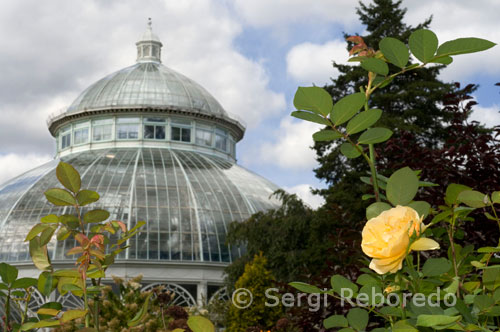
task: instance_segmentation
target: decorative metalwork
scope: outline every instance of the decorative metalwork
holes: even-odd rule
[[[60,295],[57,299],[56,303],[57,302],[61,303],[63,307],[63,310],[80,309],[84,307],[84,302],[81,298],[76,296],[70,292],[69,292],[64,295]]]
[[[159,282],[157,283],[153,283],[146,286],[142,288],[142,291],[149,291],[155,289],[153,288],[158,288],[162,291],[169,291],[175,294],[172,304],[175,305],[185,307],[195,307],[197,304],[194,298],[186,289],[179,285],[171,283],[163,283]]]
[[[209,305],[215,302],[216,301],[228,301],[230,300],[230,296],[229,295],[226,287],[221,287],[211,296],[208,302]]]

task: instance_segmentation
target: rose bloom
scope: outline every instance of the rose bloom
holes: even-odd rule
[[[394,208],[384,211],[378,216],[369,220],[365,225],[362,232],[362,250],[368,256],[373,258],[369,266],[373,270],[380,274],[384,274],[388,272],[394,273],[402,268],[403,261],[408,253],[412,250],[431,250],[439,248],[439,244],[433,240],[422,237],[413,242],[410,249],[410,238],[414,233],[418,238],[426,227],[423,223],[417,212],[412,208],[398,205]]]

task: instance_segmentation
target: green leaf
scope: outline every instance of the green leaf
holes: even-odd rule
[[[367,220],[369,220],[376,217],[381,213],[392,208],[390,205],[384,202],[375,202],[370,205],[366,210],[366,216]]]
[[[51,214],[46,216],[45,216],[41,218],[41,223],[44,224],[58,223],[59,221],[59,220],[58,216],[54,215],[55,214]]]
[[[71,231],[67,228],[65,226],[61,226],[58,231],[56,237],[58,241],[62,241],[66,239],[71,235]]]
[[[52,291],[55,287],[55,281],[51,273],[50,273],[46,271],[40,274],[38,280],[37,287],[41,294],[47,297],[49,296]]]
[[[471,53],[482,51],[486,50],[496,45],[496,44],[487,40],[478,38],[459,38],[454,40],[448,41],[439,46],[437,51],[437,55],[455,55]]]
[[[106,220],[109,218],[110,214],[108,211],[100,209],[95,209],[97,210],[92,210],[84,214],[83,221],[86,223],[98,223]]]
[[[346,290],[348,289],[352,290],[353,294],[355,295],[358,291],[358,286],[343,276],[339,275],[335,275],[331,277],[331,285],[334,292],[341,296],[346,295],[350,295],[348,291]],[[344,290],[344,294],[343,295],[342,290]]]
[[[76,200],[74,198],[71,193],[66,190],[58,188],[53,188],[46,191],[45,195],[48,201],[55,205],[60,206],[69,206],[74,205],[76,204]]]
[[[500,265],[496,265],[498,266],[493,266],[492,268],[484,270],[482,280],[484,285],[487,290],[493,291],[499,287],[500,287]]]
[[[340,149],[341,153],[348,158],[353,159],[359,157],[361,154],[361,152],[357,149],[350,143],[346,143],[348,142],[341,144]]]
[[[292,282],[288,284],[290,285],[290,286],[295,288],[302,292],[312,294],[319,294],[324,292],[319,288],[316,286],[301,282]]]
[[[402,42],[394,38],[389,37],[385,37],[379,42],[379,47],[386,59],[391,63],[400,68],[404,68],[408,62],[409,58],[409,52],[407,46]]]
[[[361,112],[348,122],[346,129],[347,133],[350,135],[360,132],[366,129],[376,123],[380,118],[382,114],[382,110],[378,109],[369,109],[369,110]]]
[[[491,194],[491,201],[496,204],[500,204],[500,191],[496,191]]]
[[[343,135],[338,132],[328,129],[323,129],[325,130],[321,130],[313,134],[313,140],[318,142],[319,141],[331,141],[343,137],[341,136]]]
[[[50,227],[46,229],[40,234],[40,245],[43,246],[49,243],[54,233],[55,233],[56,227]]]
[[[13,283],[16,279],[18,276],[18,269],[15,267],[6,263],[0,263],[0,278],[1,276],[3,282],[9,285]]]
[[[457,200],[471,207],[476,208],[480,208],[484,207],[488,204],[489,200],[488,196],[480,192],[472,190],[464,190],[458,195]]]
[[[474,304],[479,310],[480,311],[485,311],[494,306],[495,304],[495,300],[491,297],[487,295],[481,294],[480,295],[476,295],[474,298]]]
[[[418,215],[421,217],[423,216],[424,219],[428,216],[431,208],[431,205],[428,203],[424,201],[414,201],[407,205],[417,211]]]
[[[424,63],[429,62],[433,57],[438,47],[438,39],[436,35],[432,31],[424,29],[420,29],[415,31],[410,35],[409,40],[409,47],[413,55],[419,60]]]
[[[458,200],[458,195],[462,192],[466,190],[471,190],[471,188],[467,186],[453,183],[449,185],[448,186],[446,190],[445,199],[446,204],[450,206],[459,203]]]
[[[32,228],[27,235],[24,241],[29,241],[44,231],[49,228],[49,226],[44,224],[36,224],[36,225],[32,227]]]
[[[334,104],[332,112],[330,117],[334,124],[337,126],[346,122],[352,118],[361,108],[365,103],[366,99],[365,94],[359,92],[344,97]]]
[[[73,310],[69,310],[63,313],[62,318],[61,316],[61,321],[64,323],[71,321],[76,319],[85,317],[87,313],[87,310],[79,310],[75,309]]]
[[[453,58],[449,56],[438,56],[440,57],[436,57],[430,60],[429,63],[436,63],[440,64],[447,65],[451,64],[453,62]]]
[[[41,320],[31,326],[31,329],[48,327],[57,326],[61,325],[59,320],[50,320],[46,319],[48,320]]]
[[[150,293],[147,297],[142,307],[141,308],[137,313],[127,324],[130,327],[134,327],[140,324],[142,320],[146,317],[148,311],[149,303],[152,293]]]
[[[348,327],[348,322],[346,318],[342,315],[333,315],[324,320],[323,323],[324,327],[328,329],[330,328],[339,327]]]
[[[83,190],[79,192],[78,192],[76,196],[77,201],[80,206],[85,206],[89,204],[93,203],[99,200],[100,197],[98,193],[94,191],[88,190]]]
[[[374,58],[368,58],[362,61],[361,62],[361,67],[366,70],[386,77],[389,71],[389,68],[386,62],[380,59]]]
[[[215,332],[215,327],[212,322],[210,322],[207,318],[200,316],[190,316],[188,319],[187,323],[189,328],[194,332]]]
[[[74,215],[65,214],[60,216],[60,222],[65,225],[69,227],[71,229],[75,229],[79,227],[80,225],[79,219]]]
[[[364,285],[359,291],[359,295],[358,300],[362,299],[363,304],[371,305],[375,306],[383,303],[385,298],[382,291],[381,287],[379,285],[371,284],[367,284],[369,285]],[[365,295],[360,295],[363,294]]]
[[[67,277],[80,278],[80,274],[77,270],[73,269],[65,269],[61,270],[58,270],[53,272],[53,276],[58,277]]]
[[[332,97],[325,89],[318,87],[312,86],[314,87],[299,87],[295,94],[293,103],[297,110],[304,110],[309,111],[326,116],[331,112],[333,105]]]
[[[51,269],[50,261],[48,256],[47,247],[40,244],[40,237],[36,237],[29,241],[29,251],[33,262],[36,267],[40,270],[45,271]]]
[[[368,324],[369,319],[369,315],[367,311],[363,309],[357,308],[352,308],[354,309],[350,309],[347,315],[347,319],[351,327],[358,331],[361,331],[366,330],[365,329]]]
[[[369,274],[362,274],[357,278],[356,283],[363,286],[368,285],[374,284],[378,284],[379,282],[379,281]]]
[[[404,320],[400,320],[402,321],[397,321],[394,325],[392,329],[392,332],[418,332],[418,330],[412,326],[407,322]]]
[[[358,142],[361,144],[374,144],[383,142],[387,140],[391,137],[393,133],[391,130],[384,128],[377,127],[375,128],[370,128],[366,131],[359,137]]]
[[[388,200],[395,206],[398,205],[406,205],[412,201],[416,194],[418,190],[418,178],[414,171],[407,167],[398,170],[392,174],[388,181],[387,186],[386,192]]]
[[[417,318],[417,326],[427,327],[431,327],[435,328],[437,326],[442,325],[446,325],[459,321],[461,318],[461,316],[457,316],[435,315],[430,315],[422,314],[424,315],[419,315]]]
[[[451,263],[448,259],[444,258],[429,258],[425,263],[422,269],[422,272],[424,276],[438,276],[443,274],[447,272],[452,268],[452,264]]]
[[[300,119],[324,125],[329,126],[330,124],[327,120],[320,116],[314,113],[307,112],[303,111],[295,111],[291,113],[292,116]]]
[[[80,190],[81,186],[81,179],[79,174],[74,167],[67,163],[61,161],[58,165],[56,169],[56,175],[60,183],[66,188],[72,192],[76,194]]]
[[[15,280],[12,284],[12,288],[15,289],[17,288],[22,289],[26,289],[30,287],[36,286],[38,281],[34,278],[24,277],[26,278],[22,278]]]

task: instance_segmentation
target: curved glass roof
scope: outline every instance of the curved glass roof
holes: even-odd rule
[[[183,75],[157,62],[140,62],[109,75],[91,85],[77,98],[67,110],[67,114],[76,113],[81,111],[94,110],[106,108],[134,108],[153,107],[170,108],[198,112],[220,117],[227,117],[227,113],[212,95],[197,83]]]
[[[279,202],[270,196],[278,187],[263,178],[241,167],[214,156],[188,151],[158,148],[116,148],[107,150],[94,150],[70,155],[61,159],[72,164],[82,175],[82,188],[96,190],[101,196],[99,202],[90,205],[90,209],[103,208],[109,210],[112,219],[124,221],[133,227],[138,220],[145,220],[147,224],[136,237],[131,240],[130,246],[119,259],[133,260],[166,261],[229,262],[240,256],[239,248],[232,248],[225,244],[228,223],[245,220],[253,213],[277,207]],[[72,213],[72,208],[57,207],[47,202],[43,194],[46,189],[60,186],[55,175],[55,168],[59,160],[54,160],[12,180],[0,188],[0,261],[16,262],[29,261],[28,247],[24,238],[33,225],[40,222],[41,217],[52,213],[59,214]],[[62,242],[52,242],[47,246],[54,261],[67,260],[63,253],[75,245],[73,238]]]

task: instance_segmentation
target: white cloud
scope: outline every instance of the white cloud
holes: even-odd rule
[[[475,105],[473,108],[473,111],[470,118],[471,120],[475,120],[489,127],[500,125],[500,106],[495,104],[490,107],[483,107],[479,105]]]
[[[261,62],[252,60],[235,49],[234,42],[242,30],[241,23],[237,21],[226,5],[214,0],[165,2],[132,0],[125,2],[104,2],[96,0],[83,2],[25,0],[21,1],[1,1],[0,6],[0,39],[7,43],[0,54],[0,65],[3,69],[0,78],[0,111],[3,115],[0,124],[0,153],[40,153],[49,154],[53,152],[53,140],[48,132],[45,122],[47,115],[70,103],[88,86],[109,73],[135,63],[136,52],[135,44],[145,29],[147,17],[153,17],[153,28],[163,41],[164,64],[187,75],[207,88],[229,112],[239,115],[250,126],[257,126],[259,122],[280,112],[285,108],[284,94],[272,91],[269,87],[269,76]]]
[[[320,86],[326,83],[330,83],[330,78],[338,77],[339,73],[332,65],[333,61],[342,64],[346,64],[348,59],[348,53],[346,49],[347,43],[342,40],[333,40],[322,44],[304,43],[294,46],[288,53],[286,58],[287,64],[287,72],[292,78],[301,83],[309,84],[313,83]]]
[[[324,204],[324,198],[321,196],[317,195],[313,195],[311,192],[311,186],[307,184],[301,184],[291,187],[286,187],[284,188],[287,192],[297,194],[298,198],[299,197],[305,202],[315,209],[319,207]]]
[[[30,154],[23,155],[11,153],[4,155],[0,155],[0,185],[8,180],[25,172],[36,167],[37,166],[49,161],[52,158],[48,155]]]
[[[245,20],[249,24],[256,26],[270,26],[279,27],[285,24],[287,25],[302,21],[316,22],[320,21],[325,22],[338,22],[346,25],[350,25],[357,22],[357,18],[353,7],[358,3],[351,0],[317,0],[313,1],[307,0],[254,0],[250,1],[246,0],[235,0],[234,5],[236,10]]]
[[[305,121],[295,121],[290,117],[286,117],[281,121],[279,129],[276,132],[276,140],[273,142],[267,142],[261,145],[259,162],[267,163],[268,164],[278,166],[283,169],[292,170],[310,170],[316,166],[315,153],[310,147],[314,144],[312,137],[313,133],[323,127],[317,124]]]
[[[495,0],[478,0],[473,3],[465,0],[448,1],[423,0],[403,2],[403,6],[408,6],[406,22],[415,25],[422,22],[432,14],[431,30],[435,32],[439,39],[440,44],[448,40],[465,37],[474,37],[483,38],[498,43],[500,39],[500,29],[498,29],[498,14],[500,10],[500,2]],[[500,47],[497,46],[487,51],[473,54],[455,56],[452,64],[441,73],[441,79],[448,81],[461,81],[473,79],[473,75],[483,74],[488,75],[500,75],[500,64],[498,60],[500,56]]]

